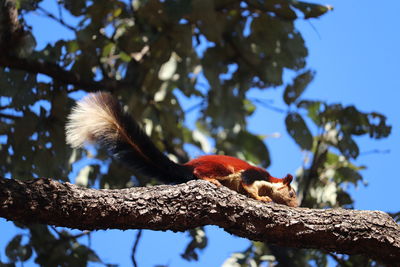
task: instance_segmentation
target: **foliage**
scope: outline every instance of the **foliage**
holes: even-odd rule
[[[308,52],[301,35],[294,25],[295,19],[319,17],[329,11],[331,7],[299,1],[285,0],[258,1],[206,0],[137,0],[133,1],[103,0],[94,1],[74,0],[58,1],[58,8],[52,12],[45,8],[47,1],[21,1],[17,4],[20,21],[31,38],[23,38],[7,52],[13,63],[23,60],[31,64],[10,65],[6,60],[1,61],[0,78],[0,175],[11,177],[52,177],[66,181],[78,173],[76,181],[85,186],[99,186],[103,188],[118,188],[157,182],[134,176],[129,170],[109,160],[104,151],[73,151],[65,145],[64,128],[66,117],[76,97],[90,91],[108,90],[119,96],[129,112],[141,122],[159,148],[181,160],[189,158],[184,149],[189,145],[200,151],[209,151],[210,139],[214,145],[212,153],[223,153],[239,157],[265,167],[271,163],[268,149],[261,135],[248,131],[246,121],[257,108],[257,101],[246,96],[251,87],[267,92],[269,88],[284,85],[283,99],[287,106],[285,123],[289,134],[300,148],[306,151],[309,159],[299,170],[296,179],[304,207],[352,207],[353,201],[346,189],[348,183],[357,184],[363,180],[359,171],[365,167],[355,165],[353,161],[360,154],[355,136],[367,135],[375,139],[387,137],[391,129],[383,115],[375,112],[365,113],[355,107],[302,98],[302,94],[315,76],[315,71],[304,69]],[[63,265],[80,266],[90,261],[101,261],[95,252],[78,242],[78,237],[64,231],[58,232],[43,226],[26,227],[18,225],[28,234],[15,236],[6,247],[6,254],[11,265],[35,257],[35,262],[45,266]],[[34,11],[49,18],[49,22],[59,24],[73,34],[74,38],[68,39],[58,35],[58,41],[47,44],[43,49],[36,49],[28,18]],[[272,245],[254,243],[248,249],[228,260],[244,266],[281,259]],[[328,255],[322,252],[288,249],[281,250],[293,266],[303,266],[312,260],[323,267]],[[197,251],[208,244],[201,228],[190,232],[192,239],[182,257],[189,260],[198,260]],[[189,128],[181,102],[188,98],[198,110],[195,129]],[[283,80],[284,70],[296,75],[291,83]],[[350,257],[354,267],[357,262],[365,263],[365,259]],[[38,68],[45,61],[47,68]]]

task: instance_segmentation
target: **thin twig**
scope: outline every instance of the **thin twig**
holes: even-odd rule
[[[13,108],[13,106],[11,105],[7,105],[3,106],[0,106],[0,110],[9,109],[9,108]]]
[[[58,8],[59,17],[61,21],[64,21],[62,11],[62,6],[59,1],[60,0],[56,0]]]
[[[135,255],[142,233],[143,230],[141,229],[137,231],[136,238],[132,249],[132,253],[131,257],[132,261],[134,267],[137,267],[138,266],[136,260]]]
[[[256,103],[257,103],[266,108],[280,113],[286,113],[287,111],[283,109],[276,107],[260,99],[255,98],[251,98],[249,99]]]
[[[39,10],[45,14],[43,15],[45,15],[51,19],[55,20],[56,21],[65,27],[72,31],[76,32],[76,29],[72,26],[66,23],[62,18],[58,18],[54,15],[48,11],[43,8],[39,6],[38,9]]]
[[[363,156],[371,154],[386,154],[391,153],[391,150],[389,149],[382,150],[376,149],[372,149],[374,150],[371,150],[363,152],[360,153],[359,156]]]
[[[55,226],[50,226],[50,227],[53,231],[57,233],[57,234],[61,239],[66,240],[77,239],[83,236],[89,235],[92,232],[90,231],[83,231],[80,233],[75,235],[71,235],[67,236],[61,232],[57,230]],[[56,241],[57,243],[57,240]]]
[[[320,40],[322,40],[322,38],[315,26],[312,24],[310,20],[307,20],[307,21],[311,27],[315,32]]]
[[[8,119],[15,120],[20,119],[21,117],[8,114],[6,114],[0,113],[0,117]]]

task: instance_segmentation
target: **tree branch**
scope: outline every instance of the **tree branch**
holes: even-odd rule
[[[79,74],[72,71],[65,70],[56,64],[44,61],[34,60],[32,59],[15,57],[15,56],[4,55],[0,57],[0,66],[15,69],[26,71],[30,73],[37,74],[43,74],[48,76],[56,80],[65,84],[70,84],[88,91],[93,91],[104,90],[113,91],[117,89],[124,87],[132,85],[123,81],[111,80],[106,80],[98,81],[83,79]]]
[[[72,26],[68,24],[62,19],[61,14],[62,14],[61,11],[62,10],[59,3],[58,4],[60,17],[58,18],[54,15],[45,9],[39,6],[38,7],[37,9],[41,11],[44,15],[53,20],[57,22],[68,29],[74,32],[76,32],[76,29]]]
[[[68,183],[63,184],[51,179],[41,179],[22,181],[0,178],[0,216],[10,220],[26,223],[41,223],[85,230],[100,229],[144,229],[182,231],[205,225],[218,225],[230,233],[253,240],[263,241],[289,247],[315,248],[349,254],[365,254],[374,259],[391,265],[400,263],[400,227],[386,213],[378,211],[362,211],[339,209],[322,210],[302,208],[291,208],[281,205],[258,202],[223,187],[217,188],[209,182],[199,180],[173,186],[166,185],[113,190],[99,190],[84,188]]]
[[[84,188],[68,183],[62,183],[49,179],[41,179],[22,181],[0,178],[0,216],[10,220],[26,223],[41,223],[84,230],[101,229],[144,229],[182,231],[205,225],[218,225],[230,233],[253,240],[262,241],[290,247],[315,248],[349,254],[365,254],[372,258],[393,266],[400,263],[400,226],[394,222],[392,218],[382,211],[362,211],[339,209],[322,210],[303,208],[291,208],[278,204],[258,202],[223,187],[218,188],[210,183],[199,180],[173,186],[165,185],[114,190],[99,190]]]

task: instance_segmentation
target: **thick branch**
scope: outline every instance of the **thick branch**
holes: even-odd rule
[[[93,91],[104,90],[113,91],[124,86],[129,86],[129,84],[121,81],[111,80],[95,81],[93,80],[83,79],[80,74],[69,70],[65,70],[56,64],[44,61],[25,58],[21,58],[14,56],[6,55],[0,56],[0,66],[24,71],[35,74],[43,74],[48,76],[53,79],[65,84],[70,84],[88,91]]]
[[[364,254],[393,266],[400,263],[400,227],[385,213],[378,211],[362,211],[339,209],[322,210],[302,208],[290,208],[282,205],[258,202],[223,187],[217,188],[209,182],[199,180],[173,186],[166,185],[115,190],[99,190],[83,188],[68,183],[64,184],[48,179],[21,181],[0,178],[0,217],[25,223],[41,223],[80,229],[144,229],[181,231],[204,225],[218,225],[230,233],[253,240],[264,241],[284,246],[321,249],[349,254]]]

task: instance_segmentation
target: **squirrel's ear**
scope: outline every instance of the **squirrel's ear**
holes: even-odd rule
[[[288,185],[292,182],[293,178],[293,176],[289,174],[287,174],[285,178],[283,180],[283,184]]]

